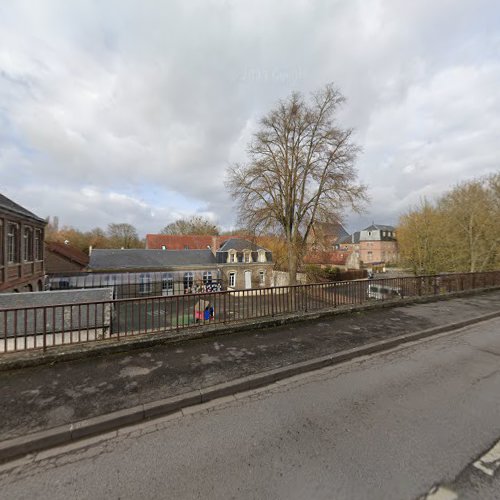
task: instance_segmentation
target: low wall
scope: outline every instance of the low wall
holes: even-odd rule
[[[289,286],[289,277],[288,272],[278,271],[273,270],[272,275],[272,281],[271,286],[275,287],[284,286]],[[297,284],[307,284],[307,275],[304,273],[297,273]]]
[[[112,303],[99,304],[96,302],[113,301],[113,290],[109,288],[94,289],[0,294],[0,338],[9,338],[18,336],[75,331],[75,325],[78,325],[78,330],[105,331],[111,324]]]

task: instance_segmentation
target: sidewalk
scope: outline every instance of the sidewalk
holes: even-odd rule
[[[141,350],[24,369],[0,372],[0,407],[2,418],[0,424],[0,439],[5,440],[43,430],[177,395],[255,374],[339,352],[373,342],[452,323],[500,311],[500,290],[469,297],[347,314],[319,320],[190,341],[177,344],[161,345]]]

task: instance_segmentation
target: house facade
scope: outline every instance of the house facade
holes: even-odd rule
[[[393,263],[397,261],[398,257],[398,252],[395,228],[393,226],[372,224],[372,225],[364,229],[360,233],[360,259],[366,264],[372,264]]]
[[[82,278],[92,283],[90,286],[113,286],[115,293],[115,297],[133,297],[165,295],[173,295],[203,291],[214,291],[220,281],[215,256],[210,250],[181,250],[115,249],[95,249],[91,252],[88,270],[90,274]]]
[[[89,263],[84,274],[69,273],[65,276],[55,276],[50,278],[50,287],[54,290],[60,289],[100,287],[113,287],[116,298],[183,294],[190,293],[219,291],[223,289],[245,289],[271,286],[273,264],[271,252],[249,241],[240,239],[229,239],[215,252],[208,249],[203,250],[111,249],[95,249],[91,251]]]
[[[272,258],[272,253],[268,250],[247,240],[235,238],[231,238],[223,243],[216,253],[216,261],[221,274],[222,285],[228,289],[247,289],[271,286],[272,280],[272,271],[274,266]]]
[[[0,194],[0,292],[15,292],[40,291],[44,289],[44,250],[43,245],[45,224],[44,220],[6,197]]]
[[[398,251],[395,227],[387,225],[372,224],[372,225],[341,240],[337,246],[339,250],[351,251],[359,258],[364,265],[370,265],[392,263],[396,262],[398,258]]]

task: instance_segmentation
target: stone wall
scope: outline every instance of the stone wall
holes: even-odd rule
[[[0,295],[0,338],[4,336],[8,337],[30,335],[45,333],[68,332],[77,330],[100,329],[109,328],[111,321],[112,305],[108,303],[101,304],[100,302],[113,300],[113,292],[111,288],[39,292],[25,293],[6,293]]]

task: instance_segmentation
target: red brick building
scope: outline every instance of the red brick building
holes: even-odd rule
[[[19,292],[44,290],[44,250],[43,246],[44,236],[45,220],[41,218],[4,196],[0,193],[0,292]]]

